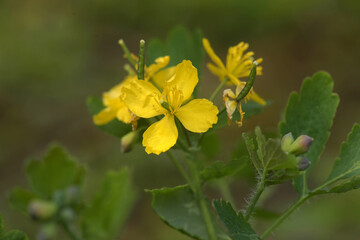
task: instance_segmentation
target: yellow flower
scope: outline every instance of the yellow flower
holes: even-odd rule
[[[248,77],[250,73],[253,63],[253,59],[254,52],[245,52],[249,46],[247,43],[241,42],[237,45],[229,48],[226,61],[226,67],[220,59],[215,53],[211,47],[208,39],[204,38],[202,40],[204,48],[214,64],[208,62],[207,66],[211,72],[215,75],[219,77],[220,81],[230,80],[228,81],[237,87],[240,84],[246,85],[244,81],[240,81],[239,78]],[[265,101],[253,91],[250,94],[249,98],[254,101],[262,105],[266,105]],[[257,75],[262,75],[262,67],[258,65],[257,69]],[[260,58],[255,61],[259,64],[264,60]]]
[[[134,117],[128,108],[122,100],[121,97],[123,86],[129,82],[130,82],[137,78],[134,76],[128,76],[123,82],[110,89],[109,91],[103,94],[103,103],[106,107],[96,115],[93,116],[93,120],[96,125],[102,125],[106,124],[116,118],[121,121],[125,123],[131,123]]]
[[[152,153],[159,154],[168,150],[177,143],[178,131],[175,122],[175,115],[185,128],[192,132],[200,133],[205,132],[217,122],[218,109],[212,102],[206,99],[195,99],[186,103],[192,95],[194,89],[198,82],[198,77],[197,70],[190,61],[185,60],[176,66],[176,72],[174,76],[166,82],[164,89],[162,93],[148,81],[135,80],[123,87],[123,99],[125,103],[133,113],[142,118],[151,118],[161,115],[165,115],[162,119],[152,124],[143,134],[143,143],[145,150],[148,154]]]

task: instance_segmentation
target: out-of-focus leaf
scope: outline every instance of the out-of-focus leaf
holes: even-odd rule
[[[61,146],[57,145],[52,145],[45,156],[41,161],[34,159],[28,162],[26,166],[26,174],[32,189],[34,193],[38,195],[43,198],[50,199],[55,191],[64,189],[70,186],[75,185],[81,186],[83,184],[86,171],[85,167],[76,162],[76,160],[69,155]]]
[[[32,192],[19,187],[16,187],[10,192],[9,199],[11,206],[13,207],[24,214],[27,214],[28,212],[28,208],[30,201],[36,197]]]
[[[131,126],[130,124],[126,124],[116,119],[115,119],[110,122],[106,124],[98,126],[97,125],[98,128],[106,133],[116,137],[120,138],[126,134],[131,131]],[[87,102],[88,111],[89,111],[92,116],[93,116],[100,112],[104,107],[103,103],[101,99],[97,97],[88,97]]]
[[[173,188],[166,188],[151,190],[152,196],[152,206],[155,211],[162,220],[171,227],[195,239],[207,240],[208,238],[207,230],[202,217],[200,209],[190,188],[187,186],[180,186]],[[219,240],[230,240],[231,238],[225,233],[217,222],[215,217],[212,213],[213,222],[217,236]],[[209,208],[210,214],[211,212]]]
[[[220,140],[218,136],[214,133],[215,134],[206,134],[202,140],[201,143],[201,149],[204,154],[209,158],[212,158],[216,156],[220,151]]]
[[[4,229],[2,216],[0,214],[0,240],[28,240],[27,236],[22,232],[17,230],[12,230],[6,233],[5,233]]]
[[[259,240],[259,238],[248,222],[245,219],[241,213],[241,212],[237,213],[235,212],[230,203],[227,202],[223,200],[215,200],[213,203],[216,210],[221,220],[227,228],[230,233],[233,240]]]
[[[131,175],[129,169],[124,169],[117,172],[108,172],[104,180],[100,190],[93,200],[89,207],[84,210],[83,217],[82,227],[84,239],[91,240],[111,240],[115,238],[117,233],[123,226],[129,214],[134,202],[135,194],[131,181]]]
[[[201,171],[200,176],[203,182],[204,182],[215,179],[221,178],[232,175],[236,174],[239,171],[245,166],[247,161],[248,161],[247,157],[243,157],[240,159],[236,160],[232,160],[228,162],[217,161],[212,164]]]
[[[311,77],[304,80],[301,89],[300,94],[294,92],[290,95],[285,112],[285,119],[278,125],[282,136],[290,132],[296,138],[303,134],[312,137],[314,140],[309,150],[304,156],[311,161],[311,166],[313,166],[319,158],[330,134],[329,130],[332,124],[339,101],[339,97],[332,92],[333,88],[333,81],[330,75],[324,72],[318,72]],[[302,175],[294,180],[294,189],[301,195],[307,194],[308,190],[306,180],[306,175]],[[308,173],[310,168],[305,171]]]

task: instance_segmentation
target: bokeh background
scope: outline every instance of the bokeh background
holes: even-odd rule
[[[320,70],[327,70],[335,80],[335,90],[341,99],[326,151],[311,175],[311,184],[316,184],[325,179],[337,155],[339,147],[354,123],[360,120],[360,2],[355,0],[260,0],[256,1],[234,0],[172,0],[132,1],[100,0],[77,1],[67,0],[1,0],[0,6],[0,209],[8,228],[22,229],[33,239],[38,227],[8,206],[6,193],[14,186],[26,184],[23,165],[28,157],[41,156],[49,144],[55,140],[65,145],[74,156],[89,166],[88,195],[92,194],[106,171],[126,165],[133,168],[135,185],[138,191],[138,198],[128,223],[119,235],[119,239],[149,240],[188,239],[162,223],[150,207],[150,196],[142,190],[181,184],[183,181],[166,157],[147,156],[139,145],[132,153],[121,154],[119,140],[105,134],[94,126],[87,110],[85,100],[90,95],[100,96],[102,92],[119,82],[125,74],[123,53],[117,42],[122,37],[133,52],[137,52],[138,40],[156,37],[164,40],[169,30],[180,24],[191,30],[199,27],[221,57],[225,57],[228,47],[242,41],[248,42],[256,57],[263,57],[263,76],[256,79],[255,88],[259,94],[274,101],[263,113],[248,120],[242,129],[231,127],[221,132],[220,153],[215,159],[228,159],[242,132],[252,130],[259,124],[265,131],[274,132],[290,92],[300,88],[302,80]],[[311,200],[311,204],[306,204],[278,229],[272,238],[281,240],[290,239],[360,239],[360,190],[340,195],[331,195]],[[289,184],[273,189],[264,206],[280,212],[297,197]],[[232,189],[237,198],[238,207],[244,206],[256,179],[250,178],[232,183]],[[217,79],[204,68],[201,94],[206,98],[218,84]],[[255,228],[263,230],[270,222],[263,219]]]

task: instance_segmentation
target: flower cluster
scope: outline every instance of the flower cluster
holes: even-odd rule
[[[143,79],[139,79],[135,73],[140,66],[138,57],[128,52],[125,45],[123,45],[128,60],[133,64],[134,70],[129,71],[129,75],[122,82],[103,94],[103,103],[105,108],[93,117],[94,123],[98,125],[104,125],[115,119],[128,124],[133,123],[133,130],[136,130],[137,120],[141,118],[148,119],[148,128],[143,134],[142,143],[147,153],[159,154],[168,150],[176,144],[178,139],[178,127],[184,128],[184,130],[196,133],[204,133],[217,123],[219,110],[209,99],[193,99],[193,92],[199,81],[197,70],[189,60],[184,60],[176,66],[167,67],[170,61],[170,56],[158,57],[153,65],[143,67]],[[243,114],[240,102],[235,100],[247,82],[239,80],[248,76],[253,65],[253,52],[246,52],[248,45],[242,42],[236,46],[230,48],[225,66],[211,48],[208,40],[204,38],[203,45],[207,53],[216,65],[209,63],[208,67],[210,71],[219,77],[221,82],[236,86],[236,95],[229,89],[225,90],[223,97],[229,120],[237,107],[242,119],[236,123],[241,127]],[[252,100],[265,106],[265,101],[254,92],[252,88],[244,100]],[[257,65],[257,74],[261,74],[262,68]],[[258,64],[263,59],[257,59]],[[121,40],[119,44],[125,44]],[[179,120],[177,124],[175,118]]]

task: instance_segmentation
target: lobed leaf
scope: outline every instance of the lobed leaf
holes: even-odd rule
[[[241,213],[241,212],[236,213],[234,209],[232,208],[231,204],[227,202],[224,200],[215,200],[213,203],[219,217],[224,224],[227,228],[233,240],[259,240],[259,238],[248,222],[245,219]]]
[[[194,195],[190,188],[186,185],[173,188],[166,188],[150,190],[148,191],[152,193],[152,207],[159,217],[167,224],[171,227],[195,239],[207,240],[208,238],[207,230],[202,217],[201,212]],[[215,217],[210,210],[213,220],[216,233],[219,240],[230,240],[231,238],[225,233],[217,222]]]
[[[85,166],[78,164],[75,159],[70,156],[60,145],[52,145],[45,156],[41,161],[34,159],[28,162],[26,166],[26,174],[32,189],[34,193],[46,199],[50,199],[55,191],[64,189],[70,186],[75,185],[82,186],[86,172]]]
[[[84,239],[91,240],[111,240],[115,238],[118,231],[122,228],[134,202],[135,194],[131,182],[130,172],[127,168],[117,172],[108,172],[97,195],[94,198],[90,206],[84,210],[83,217],[82,228]]]
[[[285,112],[285,118],[279,125],[279,129],[282,135],[284,135],[291,132],[295,138],[303,134],[307,135],[313,138],[314,140],[309,150],[304,157],[308,158],[311,162],[311,166],[314,166],[323,151],[326,142],[330,134],[329,130],[331,127],[339,101],[339,97],[332,92],[333,88],[333,81],[330,75],[324,72],[318,72],[310,78],[305,79],[300,90],[300,94],[296,93],[291,93]],[[306,180],[306,175],[302,175],[294,180],[294,188],[301,196],[308,192]],[[311,167],[306,170],[307,174]]]

